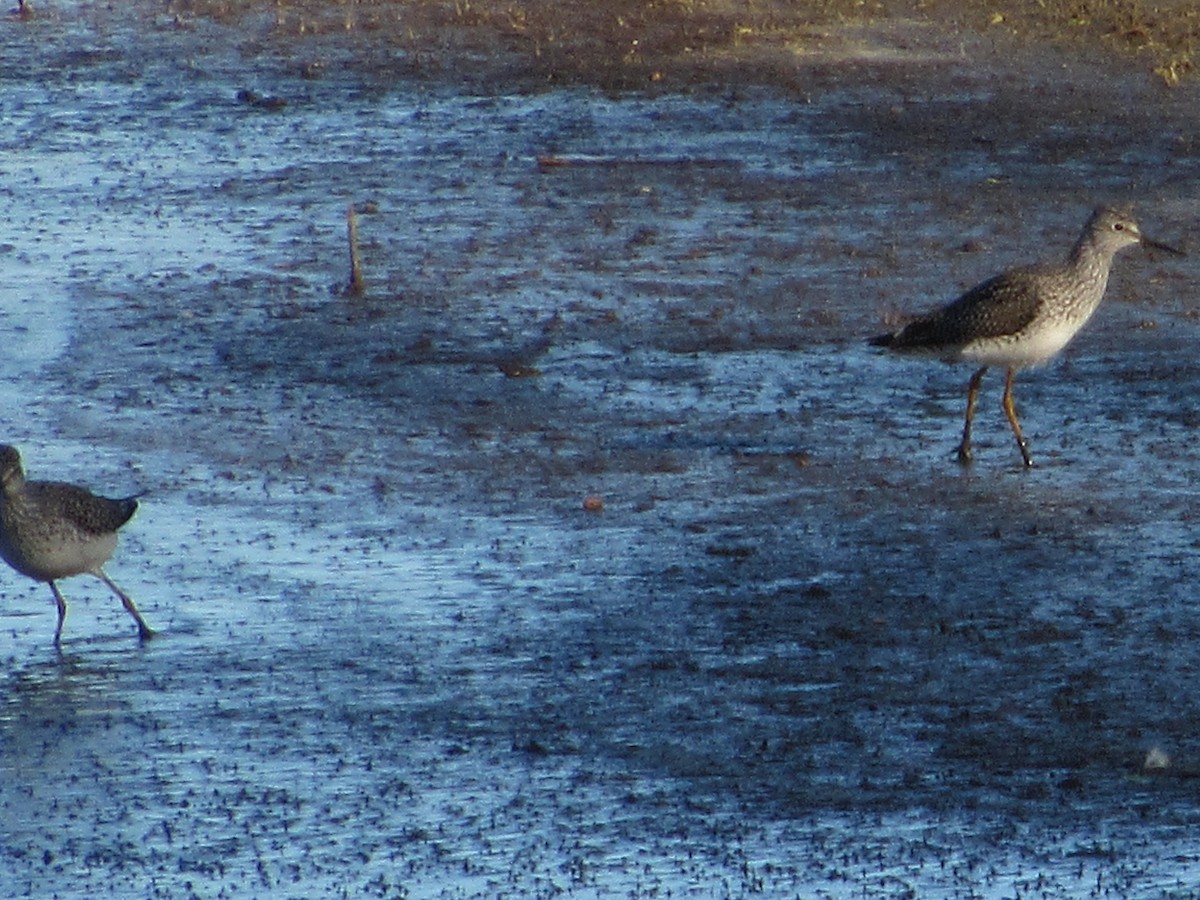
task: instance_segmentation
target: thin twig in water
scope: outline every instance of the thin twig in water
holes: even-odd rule
[[[350,262],[350,280],[346,291],[349,296],[359,296],[365,291],[358,250],[357,229],[357,218],[354,204],[350,203],[347,210],[347,228]]]

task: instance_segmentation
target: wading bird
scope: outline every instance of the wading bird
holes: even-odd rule
[[[102,580],[121,600],[138,625],[140,639],[145,640],[154,634],[142,617],[132,600],[107,576],[102,567],[113,556],[118,540],[117,531],[132,517],[138,506],[136,498],[112,499],[95,495],[85,488],[66,482],[26,481],[18,449],[9,445],[0,445],[0,556],[19,573],[49,584],[57,605],[58,617],[54,640],[56,646],[60,645],[67,604],[56,583],[58,579],[88,573]]]
[[[1113,259],[1121,249],[1138,243],[1179,256],[1182,252],[1144,236],[1129,210],[1102,207],[1094,211],[1064,263],[1017,267],[988,279],[945,306],[915,319],[897,331],[868,339],[871,344],[903,353],[934,356],[950,362],[965,361],[980,366],[969,381],[964,431],[956,456],[963,465],[972,461],[971,428],[982,377],[990,366],[1005,366],[1006,376],[1002,405],[1026,467],[1034,465],[1013,403],[1013,383],[1018,369],[1045,363],[1063,348],[1092,316],[1104,296]]]

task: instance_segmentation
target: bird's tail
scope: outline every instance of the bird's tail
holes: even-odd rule
[[[882,347],[891,347],[895,342],[897,337],[896,333],[885,333],[868,338],[867,343],[873,346]]]

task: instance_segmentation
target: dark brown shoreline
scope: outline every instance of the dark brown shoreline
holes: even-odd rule
[[[1200,38],[1200,11],[1192,4],[1055,0],[1005,5],[1003,12],[980,0],[860,4],[849,0],[825,0],[801,4],[770,0],[618,0],[581,4],[555,0],[441,0],[338,2],[231,3],[226,0],[173,0],[167,11],[179,24],[204,17],[246,29],[252,43],[272,44],[276,51],[303,55],[316,49],[298,38],[350,41],[350,63],[380,72],[451,74],[466,81],[531,88],[579,83],[615,90],[645,89],[680,90],[710,82],[795,88],[797,61],[912,59],[938,53],[955,44],[1001,43],[1036,52],[1043,49],[1119,60],[1153,74],[1170,87],[1193,75]]]

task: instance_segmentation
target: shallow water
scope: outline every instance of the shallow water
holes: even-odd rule
[[[1012,260],[1066,250],[1094,201],[1136,195],[1148,230],[1182,241],[1194,225],[1196,160],[1186,139],[1195,98],[1034,58],[964,72],[954,63],[813,70],[805,98],[761,89],[700,89],[688,97],[611,96],[580,89],[530,95],[464,96],[444,81],[391,79],[347,66],[308,81],[286,55],[239,56],[235,36],[200,21],[179,29],[152,17],[128,33],[100,9],[68,6],[0,29],[6,236],[0,269],[0,391],[32,477],[65,477],[113,494],[147,492],[110,570],[163,635],[139,649],[129,619],[98,582],[71,581],[63,657],[53,654],[50,591],[6,575],[0,645],[0,800],[5,893],[68,896],[552,896],[1194,896],[1200,889],[1195,622],[1195,319],[1189,303],[1197,263],[1124,254],[1103,310],[1061,361],[1021,377],[1017,394],[1038,467],[1025,473],[998,409],[998,374],[985,382],[974,468],[952,464],[967,371],[884,358],[861,344],[892,314],[938,301]],[[377,209],[359,217],[368,295],[346,299],[345,206],[368,201]],[[279,111],[238,102],[242,88],[288,99]],[[1170,755],[1167,769],[1143,767],[1152,748]]]

